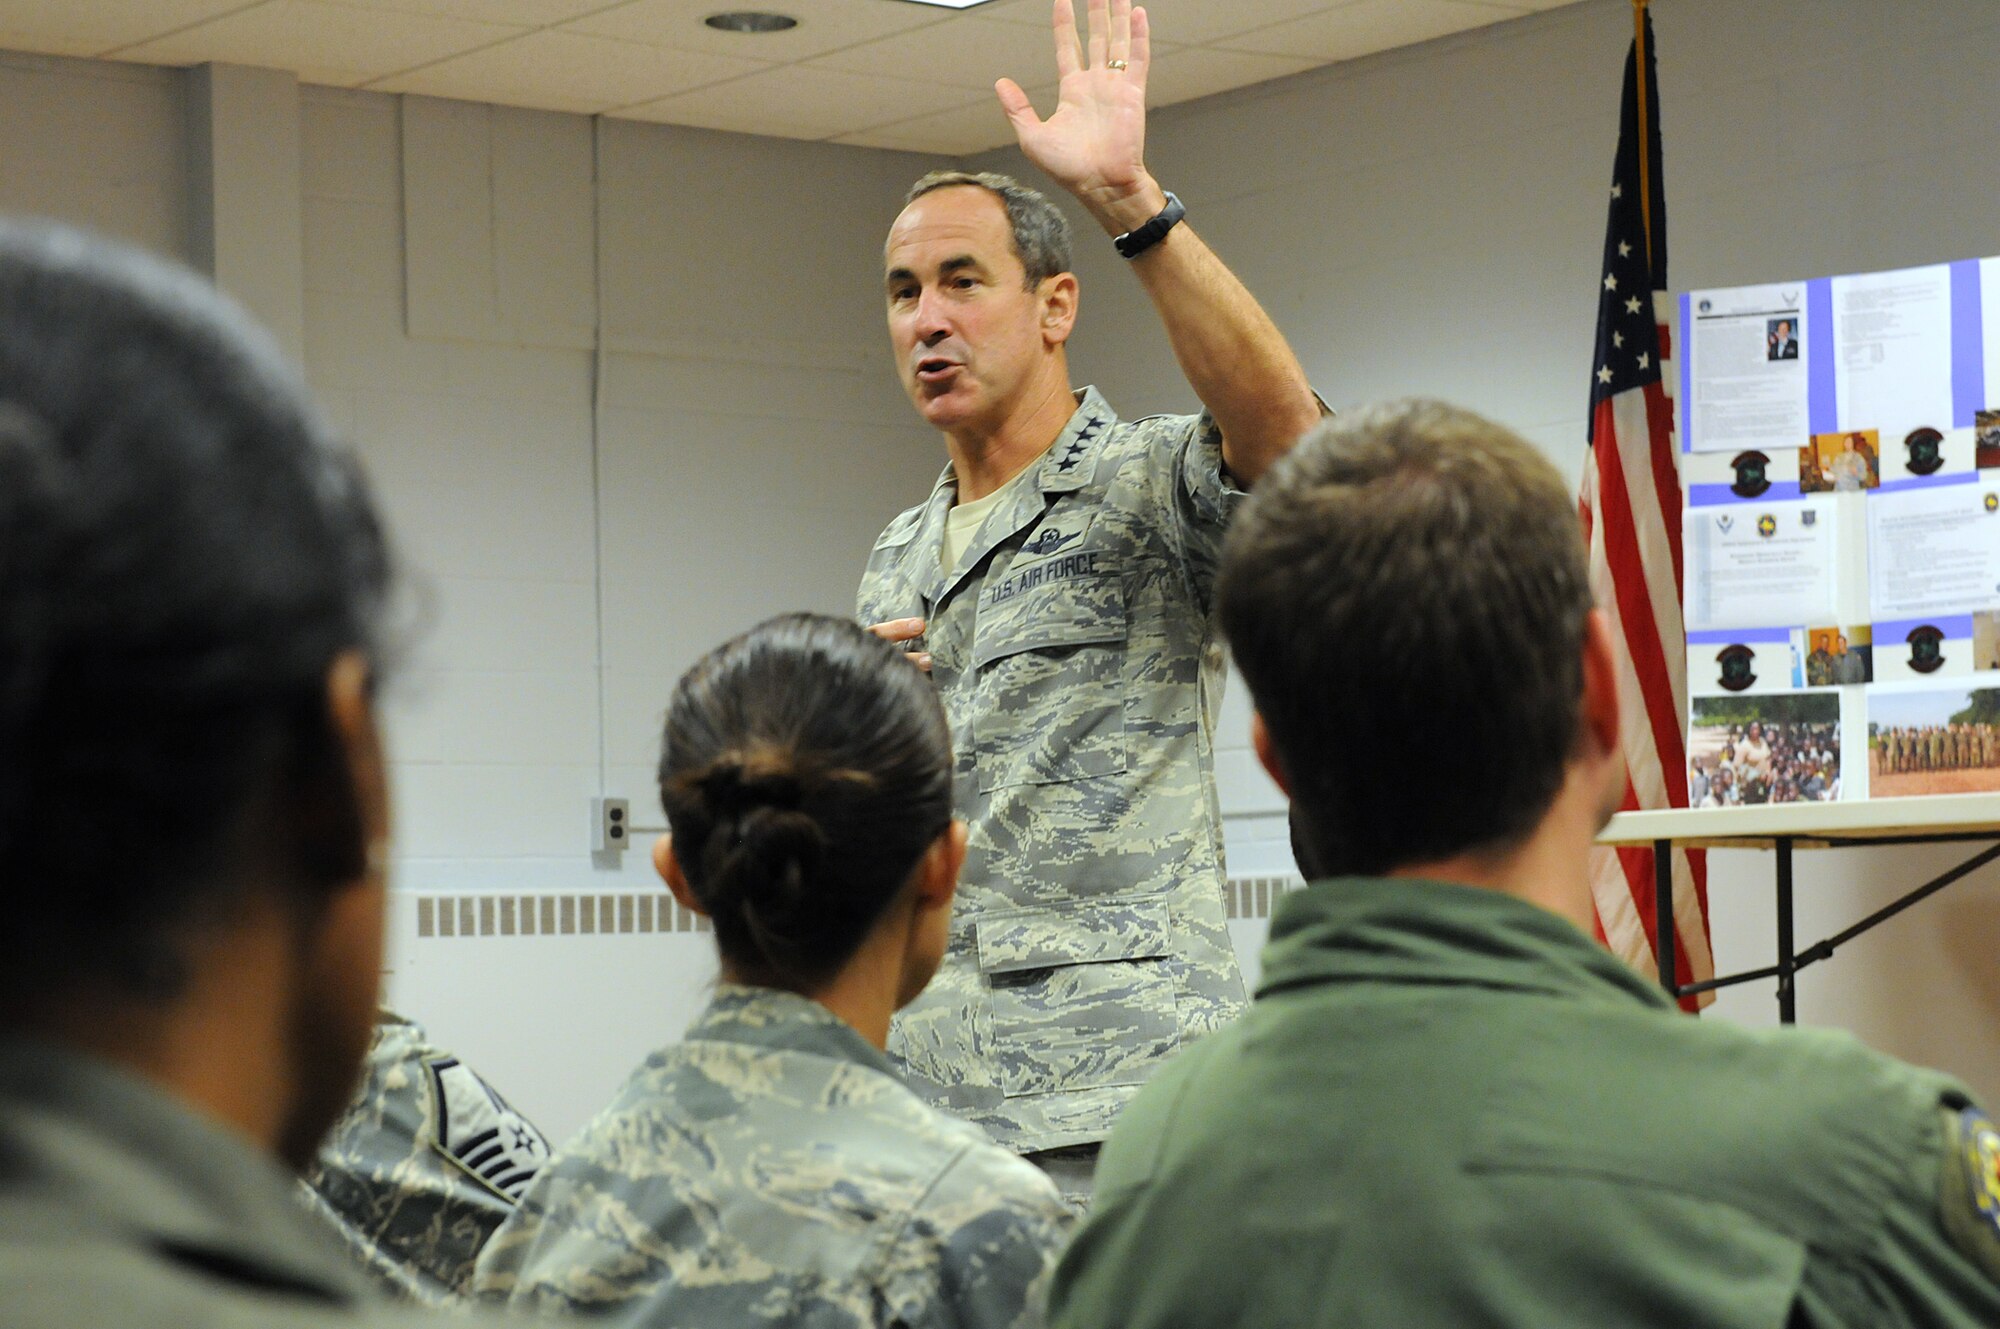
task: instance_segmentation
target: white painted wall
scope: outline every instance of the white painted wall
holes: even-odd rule
[[[304,87],[300,93],[305,358],[311,382],[367,455],[417,592],[408,661],[388,704],[398,794],[398,943],[391,993],[560,1136],[577,1126],[645,1049],[678,1035],[713,971],[701,934],[417,939],[414,899],[454,892],[628,892],[655,889],[640,854],[594,862],[588,851],[588,799],[609,790],[653,822],[650,776],[658,714],[678,670],[720,637],[785,607],[845,611],[869,540],[893,511],[921,496],[942,456],[897,393],[882,343],[876,254],[903,187],[931,163],[916,156],[622,123],[478,108]],[[1148,151],[1199,227],[1269,304],[1332,403],[1420,391],[1457,399],[1511,422],[1577,473],[1597,267],[1629,5],[1601,0],[1157,114]],[[1657,0],[1675,285],[1720,284],[2000,252],[2000,231],[1980,204],[2000,168],[2000,126],[1981,76],[2000,18],[1983,0]],[[171,71],[0,54],[0,207],[79,220],[176,256],[192,256],[187,76]],[[1985,873],[1805,976],[1801,1013],[1961,1074],[1999,1100],[2000,887]],[[1077,370],[1127,413],[1190,406],[1146,303],[1105,242],[1084,235]],[[1952,854],[1907,850],[1810,855],[1801,860],[1801,939],[1832,930]],[[1282,811],[1248,759],[1241,693],[1231,694],[1222,762],[1232,869],[1259,873],[1288,867]],[[1771,940],[1766,863],[1743,854],[1715,857],[1715,941],[1724,968],[1764,962]],[[1719,1002],[1728,1018],[1770,1020],[1768,987]],[[1236,923],[1239,946],[1253,953],[1262,928]]]

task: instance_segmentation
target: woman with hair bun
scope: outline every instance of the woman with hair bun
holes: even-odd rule
[[[967,1123],[931,1108],[903,1083],[884,1051],[891,1015],[921,992],[942,959],[966,830],[950,816],[952,755],[946,721],[929,680],[894,647],[844,619],[795,614],[771,620],[715,649],[680,679],[668,711],[659,783],[671,833],[656,846],[655,864],[677,900],[713,920],[722,982],[687,1036],[642,1063],[609,1106],[545,1169],[480,1258],[480,1292],[546,1311],[622,1311],[621,1324],[765,1326],[1038,1326],[1047,1276],[1067,1237],[1071,1215],[1048,1178]]]

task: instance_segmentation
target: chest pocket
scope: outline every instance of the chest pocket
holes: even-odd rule
[[[1010,568],[1007,575],[990,583],[980,603],[972,657],[978,700],[973,710],[973,737],[982,792],[1013,785],[1063,782],[1123,772],[1127,765],[1122,669],[1128,626],[1122,579],[1096,551],[1084,550]]]

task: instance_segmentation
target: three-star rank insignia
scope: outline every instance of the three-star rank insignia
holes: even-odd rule
[[[2000,1131],[1983,1111],[1968,1105],[1959,1110],[1944,1109],[1948,1151],[1944,1161],[1943,1214],[1945,1231],[1954,1245],[1996,1279],[2000,1279]]]
[[[1753,672],[1754,650],[1746,645],[1736,644],[1726,647],[1718,653],[1717,659],[1720,669],[1718,684],[1724,689],[1731,692],[1745,691],[1755,683],[1757,675]]]
[[[1766,539],[1776,534],[1778,524],[1774,515],[1768,513],[1761,515],[1757,523],[1757,529],[1760,536]]]
[[[1923,476],[1931,475],[1940,469],[1944,461],[1942,452],[1943,434],[1935,428],[1919,427],[1908,434],[1904,444],[1907,452],[1906,467],[1913,474]]]
[[[1937,670],[1946,661],[1940,649],[1945,635],[1941,629],[1931,625],[1923,625],[1910,630],[1906,638],[1910,648],[1909,667],[1915,672],[1928,674]]]
[[[1747,451],[1738,454],[1731,463],[1736,478],[1730,489],[1734,494],[1747,499],[1761,496],[1772,487],[1767,473],[1770,462],[1768,455],[1760,451]]]

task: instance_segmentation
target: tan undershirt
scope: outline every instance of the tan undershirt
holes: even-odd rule
[[[941,554],[943,572],[950,573],[976,536],[985,519],[1010,490],[1022,482],[1022,478],[1035,468],[1031,465],[1009,480],[998,489],[982,498],[956,504],[947,515]]]

